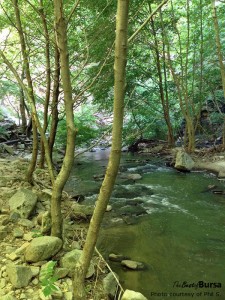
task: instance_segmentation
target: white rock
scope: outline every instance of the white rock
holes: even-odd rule
[[[141,294],[141,293],[130,290],[125,290],[124,294],[123,295],[121,300],[149,300]]]
[[[64,295],[65,300],[72,300],[73,298],[72,292],[65,292]]]

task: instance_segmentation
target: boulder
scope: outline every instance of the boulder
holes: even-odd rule
[[[110,299],[115,299],[116,294],[118,289],[118,282],[119,278],[117,274],[115,273],[110,272],[103,280],[103,287],[106,294],[109,298]]]
[[[122,300],[149,300],[141,294],[141,293],[130,290],[125,290],[125,291],[121,299]]]
[[[129,260],[122,260],[121,263],[122,266],[124,266],[129,269],[136,270],[140,270],[144,269],[145,266],[144,265],[142,262],[140,262]]]
[[[28,285],[30,281],[33,276],[32,272],[30,268],[31,267],[25,266],[12,264],[8,264],[6,267],[6,272],[9,277],[10,281],[15,288],[20,288],[28,286]]]
[[[9,200],[10,211],[19,213],[21,218],[29,218],[29,217],[32,213],[35,207],[37,200],[37,195],[32,192],[31,190],[25,189],[23,188],[15,193]]]
[[[73,272],[76,265],[79,259],[82,252],[82,250],[75,249],[71,251],[66,253],[61,259],[60,262],[61,267],[63,268],[67,268],[69,271],[68,277],[72,277]],[[91,262],[87,273],[86,278],[89,278],[93,276],[95,272],[95,270],[93,262]]]
[[[52,257],[56,254],[58,253],[62,246],[62,240],[57,237],[49,236],[45,236],[41,237],[38,237],[33,239],[25,251],[25,260],[28,262],[35,262],[42,261],[48,259]]]
[[[6,144],[2,144],[3,149],[11,155],[15,154],[14,153],[14,151],[13,147],[9,146]]]
[[[183,150],[178,150],[176,156],[175,167],[177,170],[184,171],[189,171],[193,168],[195,164],[191,157]]]

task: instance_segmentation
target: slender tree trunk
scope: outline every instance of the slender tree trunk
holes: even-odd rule
[[[45,146],[46,159],[52,183],[54,183],[54,175],[52,163],[50,158],[49,151],[48,143],[43,130],[39,121],[36,109],[35,103],[35,99],[32,80],[30,70],[29,59],[23,31],[22,26],[18,4],[18,0],[13,0],[14,9],[16,18],[16,27],[18,31],[19,35],[24,65],[26,77],[27,81],[28,89],[26,89],[23,83],[16,72],[12,65],[8,62],[6,58],[4,58],[5,62],[9,65],[11,69],[14,73],[20,85],[27,90],[27,95],[29,101],[31,106],[32,112],[32,117],[33,139],[33,145],[32,158],[28,170],[27,174],[27,178],[28,182],[32,183],[32,176],[36,166],[38,150],[38,141],[37,126],[38,128],[43,142]],[[3,58],[4,56],[3,52],[2,54]]]
[[[46,68],[46,86],[45,101],[44,105],[43,124],[43,131],[45,135],[48,125],[48,111],[50,99],[51,78],[51,74],[50,55],[50,40],[49,35],[46,18],[43,5],[43,0],[40,0],[40,7],[39,11],[42,22],[44,32],[45,40],[45,48]],[[44,167],[45,153],[45,149],[43,141],[41,142],[40,167],[42,168]]]
[[[118,0],[116,24],[115,60],[114,65],[114,116],[112,134],[112,146],[105,176],[100,191],[98,198],[96,202],[96,206],[91,220],[82,254],[74,271],[74,300],[81,300],[86,299],[84,285],[84,281],[94,250],[98,236],[102,220],[109,200],[114,186],[119,167],[121,154],[122,136],[123,120],[124,108],[125,86],[127,52],[127,36],[128,16],[129,0]]]
[[[218,59],[220,68],[221,76],[222,80],[222,84],[224,96],[225,99],[225,66],[223,62],[222,46],[221,45],[220,34],[219,25],[218,21],[216,8],[215,4],[215,0],[212,0],[212,12],[214,24],[215,34],[216,43]],[[223,141],[222,143],[224,149],[225,147],[225,118],[224,116],[223,133]]]
[[[22,125],[22,133],[25,134],[26,132],[27,121],[26,117],[25,100],[24,92],[21,86],[20,88],[20,114],[22,122],[21,127]],[[21,80],[23,81],[25,76],[24,72],[24,68],[22,68]]]
[[[18,0],[13,0],[14,9],[15,13],[16,21],[16,25],[19,35],[22,53],[24,65],[24,69],[26,76],[29,92],[29,96],[34,105],[35,105],[35,101],[34,97],[32,79],[31,79],[29,63],[28,56],[23,32],[22,27],[20,16],[20,13],[18,5]],[[32,184],[33,183],[32,178],[33,173],[35,169],[36,165],[38,150],[38,139],[37,130],[35,122],[34,114],[32,112],[32,117],[33,137],[33,146],[32,157],[28,170],[26,178],[28,182]]]
[[[151,26],[153,34],[155,47],[154,46],[156,58],[156,64],[159,82],[158,84],[159,88],[160,95],[162,107],[163,109],[164,118],[167,126],[168,134],[168,143],[169,147],[175,146],[174,145],[174,139],[172,125],[170,120],[169,107],[168,103],[165,98],[164,92],[163,81],[161,64],[160,59],[159,48],[158,41],[153,18],[151,18]],[[152,13],[151,6],[152,5],[149,5],[150,9],[150,13]]]
[[[169,112],[170,108],[169,103],[168,87],[167,82],[167,76],[166,63],[165,46],[163,42],[163,67],[164,85],[165,99],[166,113],[167,111],[169,115]],[[168,143],[170,146],[174,146],[175,145],[175,141],[172,124],[170,118],[170,114],[167,119],[169,121],[167,125],[168,129]]]
[[[75,142],[76,132],[74,121],[71,80],[70,75],[69,60],[69,56],[67,46],[67,32],[66,23],[63,10],[63,0],[54,0],[54,8],[55,24],[57,43],[60,55],[61,69],[61,75],[64,94],[65,111],[66,115],[67,135],[66,153],[65,154],[62,167],[57,177],[53,186],[52,196],[51,201],[51,210],[52,226],[51,235],[56,236],[62,238],[62,223],[61,206],[61,202],[62,192],[65,184],[68,178],[73,165],[74,159]]]
[[[187,85],[187,71],[188,57],[186,57],[185,65],[182,56],[182,47],[181,43],[180,34],[177,28],[176,29],[176,24],[174,24],[178,37],[180,56],[181,76],[178,76],[175,71],[171,57],[170,43],[167,36],[162,17],[162,12],[160,10],[163,43],[166,45],[167,55],[167,59],[170,70],[176,87],[181,111],[184,117],[186,122],[187,144],[187,152],[193,152],[195,148],[195,133],[192,115],[190,110],[191,102],[189,99]],[[189,48],[189,41],[187,41],[187,46],[186,53],[188,56]],[[174,11],[172,1],[171,1],[173,16],[174,18]],[[189,2],[186,3],[189,5]]]
[[[60,73],[59,52],[57,46],[55,48],[55,68],[53,82],[53,88],[52,101],[51,108],[52,118],[50,131],[49,142],[49,148],[51,159],[52,161],[53,148],[55,141],[56,133],[58,122],[58,107],[59,93]]]

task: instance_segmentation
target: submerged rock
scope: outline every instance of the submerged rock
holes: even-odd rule
[[[134,199],[135,198],[144,196],[148,195],[152,195],[153,193],[151,189],[145,186],[138,184],[134,184],[136,185],[122,186],[116,186],[114,191],[112,195],[113,197],[118,198]]]
[[[116,262],[121,262],[123,260],[129,259],[129,258],[120,254],[118,254],[110,253],[109,256],[109,260]]]
[[[144,208],[137,204],[136,206],[134,205],[127,205],[123,207],[122,206],[119,210],[119,214],[125,216],[138,216],[142,215],[147,214],[146,210]]]
[[[122,260],[121,263],[121,265],[129,269],[136,270],[143,270],[145,267],[143,263],[141,262],[134,261],[130,260]]]
[[[140,174],[136,173],[132,173],[128,174],[124,173],[119,176],[123,179],[129,179],[133,181],[139,180],[143,178],[142,177]]]

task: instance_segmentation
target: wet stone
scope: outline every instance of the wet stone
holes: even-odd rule
[[[142,270],[146,267],[145,266],[142,262],[140,262],[129,260],[123,260],[122,262],[121,260],[121,265],[129,269],[136,270]]]

